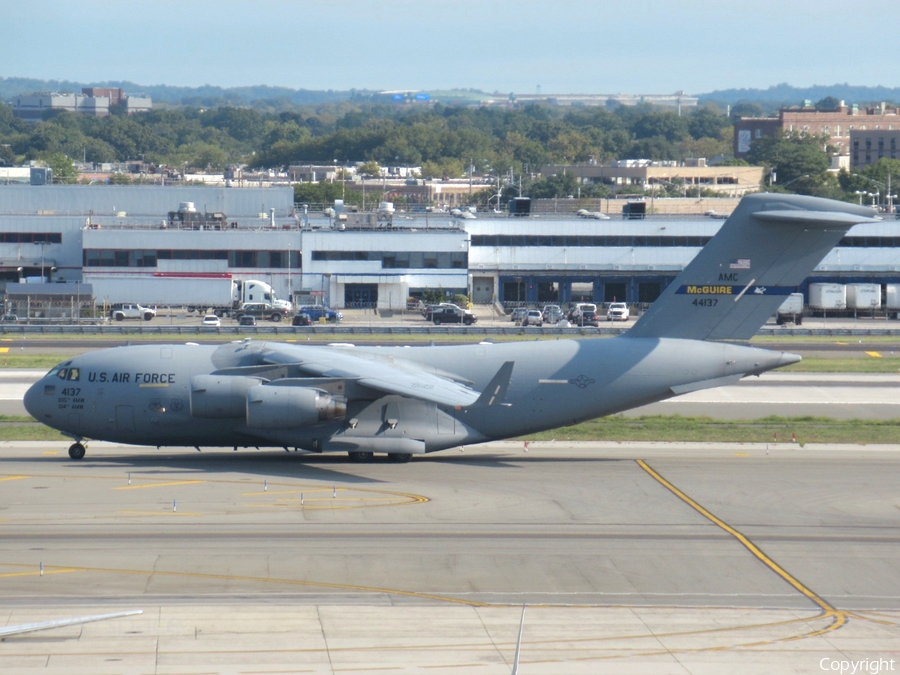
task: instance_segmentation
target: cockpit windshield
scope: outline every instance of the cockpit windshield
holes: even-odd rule
[[[55,366],[47,375],[47,377],[57,376],[60,380],[75,381],[80,381],[80,369],[69,367],[72,361],[68,361]]]

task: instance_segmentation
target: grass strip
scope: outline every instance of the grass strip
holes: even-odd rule
[[[894,444],[900,436],[900,419],[888,420],[837,420],[821,417],[783,417],[773,416],[752,420],[719,420],[706,417],[664,416],[627,417],[622,415],[615,415],[571,426],[521,437],[521,440],[594,441],[637,441],[775,443],[789,443],[793,433],[801,446],[808,443],[873,444]],[[27,416],[0,416],[0,441],[42,440],[66,442],[69,438]]]
[[[751,420],[722,420],[705,417],[665,416],[627,417],[623,415],[615,415],[572,426],[525,436],[522,440],[593,441],[601,440],[612,441],[724,442],[757,443],[774,442],[777,433],[778,442],[790,442],[793,433],[800,445],[808,443],[876,444],[894,444],[900,436],[900,419],[888,420],[838,420],[822,417],[786,417],[772,416]]]

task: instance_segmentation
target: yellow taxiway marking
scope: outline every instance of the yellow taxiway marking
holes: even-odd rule
[[[10,348],[8,347],[0,347],[0,353],[8,353]]]
[[[837,609],[793,576],[756,546],[749,538],[716,516],[664,478],[643,460],[638,458],[637,462],[640,467],[664,487],[707,519],[734,537],[756,558],[795,589],[819,607],[821,611],[819,618],[830,618],[832,623],[821,629],[815,630],[791,637],[740,645],[742,647],[764,645],[791,640],[797,640],[821,635],[835,631],[846,625],[851,617],[867,621],[878,621],[853,612]],[[708,648],[701,651],[712,651],[725,648]]]
[[[57,451],[53,451],[47,450],[49,451],[43,451],[42,455],[57,455],[60,453]]]
[[[7,481],[24,479],[29,478],[29,476],[23,475],[14,475],[12,476],[8,476],[0,477],[0,481]]]
[[[202,483],[207,481],[199,480],[189,480],[185,481],[179,481],[156,483],[137,485],[130,485],[114,487],[113,490],[123,490],[138,489],[158,487],[166,487]]]
[[[36,570],[18,572],[6,573],[0,573],[0,578],[5,578],[31,576],[42,576],[54,574],[62,574],[83,571],[75,568],[59,568],[50,570],[46,568],[41,573],[40,569]]]
[[[749,457],[751,453],[736,452],[732,454],[737,457]]]
[[[156,516],[160,515],[181,516],[203,516],[207,514],[196,512],[184,512],[168,510],[150,511],[127,510],[121,511],[119,513],[130,515],[151,515]]]
[[[876,351],[866,351],[865,353],[871,357],[876,358],[883,358],[882,354]]]
[[[803,584],[770,558],[743,534],[713,514],[676,487],[648,465],[644,460],[638,459],[637,463],[642,469],[676,496],[713,523],[733,536],[759,560],[794,588],[826,612],[838,612],[835,608]]]

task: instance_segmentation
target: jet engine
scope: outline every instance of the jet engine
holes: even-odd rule
[[[252,428],[269,430],[292,429],[314,424],[318,422],[342,417],[346,415],[346,403],[344,399],[313,388],[288,386],[253,386],[247,390],[246,403],[246,417],[247,425]]]
[[[190,406],[191,415],[196,418],[207,418],[218,419],[244,417],[246,408],[247,392],[251,387],[260,385],[262,380],[254,377],[221,375],[199,375],[191,378]]]

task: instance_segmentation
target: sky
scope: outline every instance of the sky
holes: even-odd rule
[[[44,0],[4,3],[0,28],[0,76],[97,82],[127,80],[143,85],[216,86],[274,85],[300,89],[435,90],[457,88],[506,93],[673,93],[698,94],[726,88],[764,88],[784,82],[799,87],[844,83],[861,86],[900,86],[900,73],[890,61],[893,29],[871,30],[872,26],[900,24],[900,1],[889,0],[755,0],[748,2],[701,0],[361,0]]]

